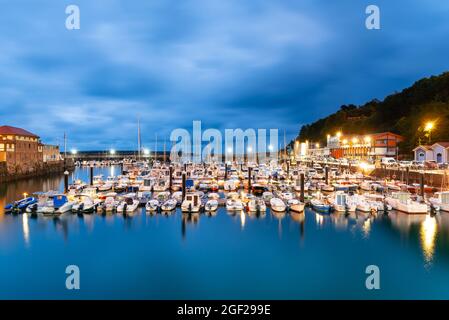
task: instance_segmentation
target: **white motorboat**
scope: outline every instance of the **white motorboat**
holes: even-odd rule
[[[120,202],[116,200],[114,196],[107,196],[105,200],[103,206],[104,204],[104,210],[107,212],[111,212],[116,211],[117,206],[121,203]]]
[[[240,199],[232,198],[231,198],[226,201],[226,209],[229,211],[238,211],[243,210],[244,207],[242,202]]]
[[[172,194],[172,199],[175,199],[177,201],[177,205],[180,205],[182,202],[182,191],[177,191]]]
[[[291,211],[299,212],[303,212],[304,210],[305,204],[296,199],[292,199],[287,202],[287,204],[288,206]]]
[[[93,213],[95,210],[98,204],[98,202],[94,201],[91,197],[90,195],[86,194],[75,195],[74,203],[71,210],[76,213]]]
[[[366,212],[370,212],[377,211],[377,207],[372,205],[363,195],[354,195],[353,198],[355,200],[356,208],[357,211]]]
[[[411,214],[425,214],[428,212],[428,208],[426,204],[420,203],[416,201],[411,200],[409,193],[405,192],[392,192],[391,196],[387,196],[385,200],[387,204],[391,206],[395,210],[396,210]]]
[[[285,191],[281,193],[280,198],[285,201],[288,201],[293,199],[294,197],[293,193],[286,191]]]
[[[264,200],[260,198],[254,198],[250,200],[248,204],[248,208],[249,212],[266,212],[266,204]]]
[[[353,200],[349,195],[342,191],[336,191],[333,196],[328,198],[331,205],[334,211],[341,212],[355,212],[356,210],[356,204]]]
[[[449,212],[449,191],[444,191],[440,192],[436,192],[433,197],[429,198],[430,203],[434,208],[438,208],[443,211]]]
[[[200,194],[196,193],[187,193],[184,200],[181,205],[181,208],[182,212],[186,212],[193,213],[199,212],[201,208],[201,199]]]
[[[225,191],[235,191],[237,189],[237,185],[236,180],[230,179],[232,180],[229,180],[225,181],[223,187]]]
[[[270,201],[274,196],[272,192],[266,191],[267,192],[263,192],[262,196],[263,200],[267,203],[270,203]]]
[[[60,214],[65,213],[71,211],[71,210],[73,206],[73,202],[69,201],[66,195],[62,194],[57,194],[50,196],[50,201],[48,201],[46,205],[41,208],[41,212],[43,215],[47,215]]]
[[[207,201],[205,205],[205,211],[208,212],[213,212],[217,210],[219,205],[218,200],[214,199],[211,199]]]
[[[131,213],[135,211],[138,207],[139,205],[139,201],[135,198],[135,194],[129,194],[125,196],[124,200],[120,202],[120,204],[116,207],[117,212],[126,213]]]
[[[220,197],[218,193],[211,192],[213,193],[209,193],[208,196],[209,199],[213,199],[218,200]]]
[[[177,201],[175,199],[171,198],[172,199],[169,199],[162,204],[161,209],[163,211],[171,211],[175,209],[177,205]]]
[[[153,199],[147,202],[145,206],[146,212],[154,212],[158,210],[160,206],[159,200]]]
[[[279,198],[272,198],[270,201],[271,210],[278,212],[282,212],[286,210],[286,205],[283,200],[282,200]]]

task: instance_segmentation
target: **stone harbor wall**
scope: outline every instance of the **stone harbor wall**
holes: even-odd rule
[[[16,180],[20,179],[29,178],[54,174],[63,173],[65,170],[72,171],[74,170],[74,163],[72,159],[67,159],[65,165],[63,161],[59,161],[47,162],[43,163],[32,171],[24,172],[20,172],[14,173],[8,172],[6,162],[0,162],[0,182],[4,182]]]

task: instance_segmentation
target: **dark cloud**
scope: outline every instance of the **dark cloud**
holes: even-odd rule
[[[365,8],[371,1],[282,0],[278,1],[167,0],[141,1],[105,0],[92,1],[76,0],[81,10],[81,30],[69,31],[65,29],[65,6],[73,2],[65,1],[35,0],[23,6],[15,2],[4,3],[0,12],[0,116],[5,124],[21,126],[37,133],[47,142],[61,143],[64,131],[68,133],[70,147],[81,149],[117,148],[135,148],[137,117],[141,120],[144,144],[154,146],[157,134],[160,149],[164,139],[168,140],[172,129],[181,127],[191,130],[192,120],[202,120],[204,128],[279,128],[281,133],[285,129],[289,139],[297,133],[301,125],[333,112],[342,104],[359,104],[400,90],[422,77],[441,73],[449,68],[447,60],[449,25],[447,21],[449,5],[442,1],[375,1],[381,8],[381,31],[368,31],[365,27]]]

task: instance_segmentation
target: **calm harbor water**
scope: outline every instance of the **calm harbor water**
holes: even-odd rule
[[[62,189],[63,176],[56,176],[1,184],[0,192],[0,298],[127,299],[289,299],[351,298],[362,299],[449,298],[449,213],[441,213],[435,216],[414,216],[398,213],[373,216],[366,214],[348,215],[341,214],[321,215],[308,210],[303,214],[272,215],[268,210],[264,216],[252,217],[245,214],[229,215],[223,207],[213,216],[202,215],[189,218],[178,212],[165,216],[159,214],[151,216],[140,210],[131,219],[119,215],[104,216],[98,215],[65,215],[58,218],[30,218],[26,215],[10,216],[2,212],[4,205],[20,197],[25,192]],[[65,288],[65,267],[72,264],[79,265],[81,276],[81,290],[70,291]],[[373,264],[379,266],[381,290],[368,291],[365,287],[365,267]],[[88,180],[88,168],[78,168],[71,178]],[[95,174],[109,175],[118,173],[118,168],[95,168]]]

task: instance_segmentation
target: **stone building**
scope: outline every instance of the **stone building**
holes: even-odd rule
[[[0,162],[5,163],[8,173],[12,174],[29,173],[39,170],[41,168],[44,161],[44,149],[47,149],[47,154],[49,154],[56,159],[55,153],[60,151],[52,146],[50,152],[47,147],[40,142],[39,136],[20,128],[9,126],[0,126]]]

